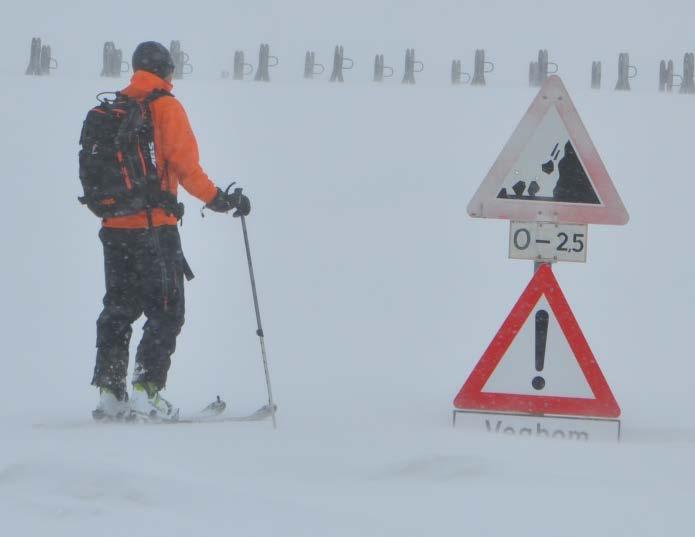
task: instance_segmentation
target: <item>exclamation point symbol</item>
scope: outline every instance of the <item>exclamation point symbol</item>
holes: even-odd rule
[[[542,372],[545,364],[545,358],[548,329],[549,315],[546,310],[538,310],[535,315],[535,368],[537,372]],[[537,390],[542,390],[545,386],[545,379],[541,376],[537,376],[532,379],[532,387]]]

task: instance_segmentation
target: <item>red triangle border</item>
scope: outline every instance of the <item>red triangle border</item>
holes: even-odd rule
[[[454,401],[455,409],[514,412],[537,415],[542,414],[612,418],[619,417],[621,410],[585,338],[555,277],[549,264],[544,264],[537,271],[459,392]],[[543,295],[545,296],[595,397],[594,399],[570,397],[510,394],[483,392],[482,389],[504,356],[516,336]]]

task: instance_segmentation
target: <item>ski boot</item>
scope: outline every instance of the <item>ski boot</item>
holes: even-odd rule
[[[130,419],[134,421],[140,420],[147,421],[177,421],[179,416],[179,409],[174,407],[172,404],[161,396],[158,389],[151,383],[147,382],[133,384],[133,389],[132,396],[130,400]]]
[[[128,397],[127,393],[123,393],[123,398],[119,399],[111,389],[104,387],[100,387],[100,399],[96,409],[92,411],[93,420],[102,421],[114,421],[126,418],[130,412],[130,406],[128,402]]]

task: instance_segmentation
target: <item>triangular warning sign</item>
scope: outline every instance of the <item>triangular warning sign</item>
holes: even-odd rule
[[[600,417],[619,417],[620,409],[592,353],[549,265],[542,265],[522,294],[504,323],[454,400],[454,406],[459,409]]]
[[[507,143],[468,206],[468,214],[474,217],[499,218],[521,221],[544,221],[560,223],[597,224],[627,224],[629,216],[602,161],[585,128],[560,78],[554,74],[547,79],[525,115]]]

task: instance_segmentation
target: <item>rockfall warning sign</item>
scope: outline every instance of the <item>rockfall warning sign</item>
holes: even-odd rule
[[[468,206],[468,213],[473,217],[502,218],[511,220],[585,224],[625,224],[630,217],[559,76],[551,76],[547,80],[502,151]]]

